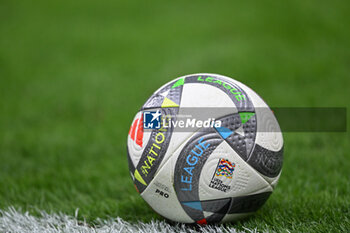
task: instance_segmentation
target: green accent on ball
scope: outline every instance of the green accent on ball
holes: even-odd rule
[[[241,120],[242,124],[245,124],[251,117],[255,115],[255,113],[249,112],[241,112],[239,113]]]
[[[172,88],[178,87],[179,86],[184,85],[184,78],[179,79],[176,83],[173,84]]]

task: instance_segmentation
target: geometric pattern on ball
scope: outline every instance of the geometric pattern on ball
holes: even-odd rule
[[[182,84],[182,80],[180,80],[180,82],[173,81],[156,91],[146,102],[142,107],[141,110],[150,109],[169,107],[175,107],[173,108],[179,107],[180,104],[183,85]]]
[[[223,140],[213,128],[209,132],[205,131],[196,133],[185,146],[177,160],[174,173],[174,185],[177,196],[185,212],[196,222],[204,219],[204,214],[200,203],[199,192],[199,181],[203,166],[210,155]]]
[[[164,158],[171,140],[173,129],[172,125],[170,128],[164,128],[162,127],[158,129],[154,129],[151,133],[150,138],[144,150],[138,163],[135,167],[134,176],[135,179],[134,182],[139,192],[142,193],[147,186],[154,177],[159,166]],[[164,115],[170,114],[175,116],[178,110],[175,108],[163,108],[161,110]]]
[[[222,121],[221,127],[200,130],[183,139],[181,144],[178,135],[176,145],[172,141],[172,135],[177,135],[172,126],[166,129],[153,129],[146,140],[138,141],[138,145],[142,147],[142,154],[137,160],[133,159],[136,140],[132,140],[133,131],[131,126],[128,138],[128,156],[129,168],[136,188],[155,211],[172,220],[190,223],[195,222],[200,224],[213,223],[233,220],[254,212],[264,204],[274,189],[282,169],[283,157],[283,139],[277,122],[270,110],[265,114],[260,114],[258,107],[268,108],[265,102],[253,91],[242,83],[224,76],[213,74],[195,74],[178,78],[166,84],[157,90],[146,102],[142,107],[139,114],[146,110],[161,110],[164,115],[169,113],[175,118],[181,109],[182,95],[185,85],[201,85],[194,89],[200,91],[200,86],[208,85],[216,88],[229,97],[236,108],[235,113],[225,114],[215,118]],[[272,134],[257,131],[264,128],[268,129],[272,128],[276,131]],[[226,153],[230,156],[224,156],[225,152],[222,148],[226,148]],[[143,132],[143,127],[137,129]],[[139,122],[138,127],[143,126]],[[203,187],[204,183],[209,187]],[[207,91],[211,89],[202,89]],[[195,96],[194,92],[191,96]]]
[[[223,117],[218,119],[222,121],[222,126],[225,129],[229,129],[230,134],[228,133],[223,137],[230,145],[244,160],[248,160],[248,157],[250,154],[254,144],[256,133],[256,118],[254,112],[239,112],[239,113]],[[224,129],[217,129],[219,132]]]

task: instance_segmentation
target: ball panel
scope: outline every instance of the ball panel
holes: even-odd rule
[[[223,117],[218,119],[222,121],[222,127],[228,129],[231,133],[224,138],[228,143],[244,160],[248,159],[255,141],[256,131],[256,118],[253,112],[249,112],[250,115],[248,120],[245,114],[249,114],[246,112],[239,113]]]
[[[174,133],[173,133],[169,144],[168,149],[162,161],[156,173],[157,174],[160,169],[168,162],[168,160],[174,158],[172,157],[176,157],[176,151],[181,150],[183,147],[186,141],[187,141],[197,132],[176,132]]]
[[[201,201],[201,203],[203,210],[204,216],[208,224],[209,223],[215,223],[219,222],[223,219],[227,212],[231,204],[231,198],[226,198],[224,199],[218,199],[205,201]]]
[[[174,175],[174,184],[176,193],[179,200],[186,213],[196,222],[202,220],[204,217],[202,208],[200,203],[199,192],[199,180],[202,169],[205,162],[215,148],[223,141],[214,129],[210,129],[210,132],[202,131],[195,134],[185,145],[176,161]]]
[[[272,188],[268,182],[263,178],[249,165],[234,151],[226,141],[223,141],[210,155],[210,156],[206,161],[200,176],[199,187],[199,200],[209,200],[214,199],[228,198],[242,196],[260,191],[261,190],[266,190],[272,191]]]
[[[225,115],[236,113],[237,109],[235,105],[226,93],[215,87],[210,85],[206,85],[194,83],[186,83],[183,88],[181,102],[179,111],[179,115],[188,116],[192,116],[192,119],[201,120],[205,121],[209,119],[216,119],[221,117]]]
[[[233,108],[228,114],[237,112],[236,106],[230,97],[224,92],[218,88],[214,86],[208,85],[203,85],[203,83],[186,83],[183,88],[182,98],[181,103],[181,108],[208,108],[212,107],[217,108]],[[225,113],[221,113],[220,117],[226,115]]]
[[[273,192],[262,192],[255,194],[242,196],[238,197],[234,197],[229,208],[227,213],[229,214],[246,213],[254,212],[258,210],[267,200],[271,194]]]
[[[236,80],[231,79],[235,84],[241,86],[244,91],[248,94],[255,108],[256,116],[256,123],[257,127],[255,140],[255,144],[258,145],[257,149],[253,150],[249,157],[248,162],[250,164],[259,171],[264,178],[270,183],[274,182],[276,184],[282,167],[283,159],[283,139],[281,131],[278,123],[273,113],[268,106],[260,96],[250,88],[244,84]],[[231,78],[219,76],[226,80]]]
[[[136,166],[134,174],[135,179],[134,182],[141,194],[153,178],[161,162],[164,158],[166,153],[172,136],[173,128],[170,124],[170,128],[166,128],[161,124],[161,128],[151,130],[150,138]],[[161,110],[163,115],[176,115],[178,108],[163,108]]]
[[[271,178],[276,177],[278,176],[282,168],[283,158],[283,147],[278,151],[277,152],[269,150],[263,147],[258,144],[256,144],[250,157],[247,162],[256,170],[262,174],[263,175]]]
[[[165,155],[161,165],[158,169],[153,179],[141,195],[144,199],[156,212],[169,219],[176,221],[187,223],[192,223],[195,221],[191,218],[190,218],[183,208],[177,197],[176,192],[174,186],[174,173],[175,165],[180,154],[185,146],[192,138],[195,133],[191,132],[186,132],[186,138],[184,142],[180,143],[181,137],[185,133],[179,132],[176,133],[173,133],[170,144],[175,142],[178,145],[172,147],[174,151],[170,151],[170,145],[168,150]],[[165,193],[166,191],[170,198],[159,198],[165,195],[158,194],[157,189]]]
[[[196,83],[214,86],[215,87],[221,90],[227,94],[231,99],[235,105],[239,112],[247,112],[254,111],[254,107],[249,97],[241,87],[233,82],[232,83],[232,79],[224,78],[222,76],[214,74],[195,74],[186,77],[186,84],[189,83]]]
[[[135,116],[131,125],[128,136],[127,143],[129,158],[131,161],[134,168],[138,163],[149,140],[150,136],[150,132],[148,130],[148,132],[143,130],[143,125],[142,112],[138,112]]]
[[[146,102],[142,107],[141,110],[158,108],[171,107],[177,107],[180,105],[181,99],[182,94],[183,84],[180,85],[177,81],[171,81],[166,84],[161,88],[156,91]],[[179,80],[183,80],[185,79],[181,79]]]
[[[265,148],[272,151],[280,151],[283,146],[283,139],[281,131],[278,123],[273,113],[269,107],[259,95],[250,88],[240,82],[233,80],[233,81],[241,86],[250,97],[255,108],[257,119],[257,134],[255,143],[256,143]]]
[[[173,178],[174,166],[176,161],[171,157],[159,170],[154,178],[143,192],[141,195],[146,202],[159,214],[171,220],[186,223],[193,223],[193,219],[189,217],[182,207],[177,197],[174,187],[173,182]],[[173,156],[176,158],[176,155]]]

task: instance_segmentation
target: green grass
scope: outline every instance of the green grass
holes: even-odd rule
[[[128,170],[126,156],[126,138],[132,118],[151,93],[161,85],[180,75],[199,72],[218,73],[236,78],[253,88],[272,106],[348,107],[350,79],[350,4],[346,1],[252,1],[244,2],[222,1],[163,1],[143,2],[121,1],[35,1],[1,0],[0,5],[0,209],[12,206],[32,211],[42,210],[72,214],[79,207],[79,217],[92,221],[98,217],[117,216],[133,221],[149,221],[153,218],[162,219],[150,209],[134,189]],[[285,133],[285,156],[283,172],[277,188],[264,207],[252,217],[232,225],[239,228],[256,228],[260,230],[322,232],[341,230],[348,231],[350,227],[350,150],[348,133]]]

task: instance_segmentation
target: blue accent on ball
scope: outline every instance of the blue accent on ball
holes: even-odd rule
[[[202,207],[200,202],[198,201],[195,201],[191,202],[182,202],[182,204],[183,204],[194,209],[196,209],[202,211]]]
[[[224,127],[216,127],[216,129],[222,137],[224,139],[225,139],[234,133],[229,129]]]

